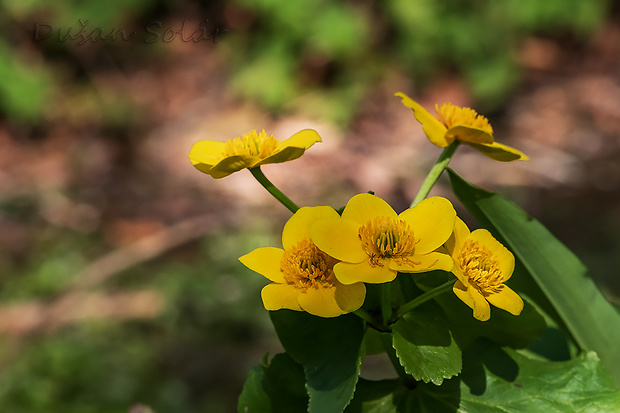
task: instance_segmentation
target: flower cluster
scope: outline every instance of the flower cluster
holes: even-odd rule
[[[424,198],[447,163],[441,164],[437,174],[429,173],[430,183],[418,195],[412,207],[399,214],[383,199],[369,193],[352,196],[340,215],[334,208],[323,206],[299,208],[270,183],[260,170],[260,165],[286,162],[297,158],[321,138],[316,131],[307,129],[299,132],[281,142],[265,132],[253,131],[225,142],[201,141],[194,145],[189,156],[192,163],[199,170],[215,178],[221,178],[248,168],[261,184],[294,213],[283,229],[282,248],[267,247],[259,248],[239,258],[243,264],[272,281],[262,289],[262,299],[266,310],[288,309],[307,312],[320,317],[335,317],[358,310],[365,302],[366,284],[391,283],[399,273],[417,273],[438,270],[452,272],[457,278],[453,286],[454,294],[473,310],[473,316],[482,322],[490,318],[490,304],[516,315],[523,310],[523,300],[504,283],[511,277],[514,267],[514,256],[486,230],[480,229],[471,232],[457,215],[450,201],[441,197]],[[437,117],[433,116],[420,105],[401,93],[397,93],[405,106],[411,108],[429,140],[437,146],[454,150],[459,143],[470,145],[489,157],[498,161],[527,160],[527,156],[518,150],[494,141],[492,128],[487,119],[471,109],[445,104],[436,107]]]

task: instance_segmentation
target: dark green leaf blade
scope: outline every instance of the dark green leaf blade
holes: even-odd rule
[[[562,362],[551,362],[538,359],[523,352],[507,349],[503,350],[512,358],[518,367],[518,373],[513,380],[505,380],[492,373],[485,367],[486,379],[486,390],[481,394],[473,394],[462,381],[459,413],[493,413],[498,412],[525,413],[537,412],[556,413],[603,413],[620,411],[620,393],[615,387],[607,372],[603,369],[595,352],[584,352],[575,359]]]
[[[350,314],[334,318],[323,318],[314,316],[307,313],[287,310],[270,311],[271,318],[281,343],[293,359],[304,367],[310,399],[308,410],[310,413],[331,412],[342,412],[351,399],[358,379],[361,365],[361,351],[365,330],[363,321],[357,316]]]
[[[604,366],[609,370],[617,385],[620,385],[620,326],[620,315],[605,299],[587,275],[587,270],[574,254],[553,236],[545,227],[515,204],[501,196],[470,185],[455,173],[449,170],[453,191],[470,212],[513,252],[553,306],[570,333],[581,348],[597,352]]]
[[[430,382],[440,386],[444,379],[450,378],[460,373],[462,366],[461,350],[454,340],[441,310],[438,305],[433,302],[428,302],[423,305],[409,312],[395,323],[393,328],[392,343],[398,357],[406,372],[414,377],[417,381]]]

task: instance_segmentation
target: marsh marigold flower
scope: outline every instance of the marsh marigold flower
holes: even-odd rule
[[[453,258],[454,264],[452,271],[458,279],[453,288],[454,294],[473,310],[473,317],[484,322],[490,318],[490,303],[497,307],[505,310],[514,315],[519,315],[523,309],[524,303],[520,296],[504,284],[512,275],[514,268],[514,255],[499,242],[485,229],[480,229],[470,232],[467,226],[461,219],[457,218],[453,235],[449,239],[445,246]]]
[[[310,227],[317,221],[337,218],[338,214],[333,208],[325,206],[301,208],[292,216],[283,229],[282,242],[284,249],[269,247],[260,248],[239,258],[244,265],[269,279],[273,282],[264,287],[261,294],[264,305],[267,310],[288,309],[307,312],[314,315],[324,317],[334,317],[357,310],[364,302],[366,291],[364,283],[341,284],[335,277],[333,270],[337,260],[317,248],[310,238]]]
[[[271,135],[267,135],[264,130],[260,132],[252,131],[234,139],[229,139],[225,142],[206,140],[197,142],[192,148],[189,155],[190,160],[197,169],[216,178],[222,178],[242,169],[255,167],[266,164],[287,162],[298,158],[310,147],[315,143],[321,142],[321,138],[316,131],[309,129],[298,132],[289,138],[280,142]]]
[[[453,231],[456,214],[452,205],[446,198],[434,197],[424,200],[414,207],[398,214],[381,198],[367,193],[357,195],[350,199],[340,217],[317,222],[311,229],[311,238],[320,249],[341,261],[334,266],[335,277],[343,284],[351,284],[359,282],[372,283],[391,282],[399,272],[422,272],[436,269],[451,270],[453,263],[449,255],[435,251],[447,241]]]
[[[516,160],[530,160],[525,154],[518,150],[494,141],[493,130],[486,117],[469,108],[456,106],[448,103],[441,106],[435,105],[437,117],[433,117],[430,113],[419,104],[401,92],[394,94],[402,99],[402,104],[413,110],[415,119],[422,124],[423,130],[430,142],[439,147],[446,147],[456,140],[473,147],[492,159],[505,162]]]

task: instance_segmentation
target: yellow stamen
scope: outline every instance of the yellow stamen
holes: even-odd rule
[[[293,284],[298,288],[305,290],[308,288],[315,288],[319,286],[326,286],[333,285],[334,276],[333,273],[333,266],[337,261],[320,250],[319,250],[310,239],[305,239],[284,252],[280,265],[281,270],[285,279],[289,284]]]
[[[466,240],[457,258],[457,262],[462,271],[469,279],[472,284],[478,288],[481,293],[488,292],[498,292],[503,280],[497,257],[488,249],[476,241],[470,240]]]
[[[258,133],[254,130],[236,138],[227,140],[223,156],[225,157],[239,155],[243,155],[256,156],[261,158],[265,158],[271,155],[275,151],[278,141],[271,135],[268,136],[264,130]]]
[[[416,263],[406,258],[413,253],[415,245],[415,240],[413,231],[406,222],[395,218],[377,217],[360,227],[358,235],[362,243],[363,248],[370,258],[370,264],[374,266],[383,266],[382,259],[391,258],[401,261],[405,261],[412,265]]]
[[[472,109],[465,107],[463,108],[447,103],[440,107],[436,105],[437,118],[449,129],[450,128],[457,125],[468,126],[483,130],[491,135],[493,134],[493,130],[486,117],[482,116]]]

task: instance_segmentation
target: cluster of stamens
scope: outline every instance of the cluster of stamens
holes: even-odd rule
[[[471,126],[483,130],[491,135],[493,134],[493,130],[486,117],[479,114],[474,110],[470,108],[456,106],[449,103],[445,103],[440,107],[436,105],[437,118],[448,128],[456,125]]]
[[[301,241],[291,248],[285,251],[280,264],[280,268],[287,283],[292,284],[303,290],[320,285],[324,286],[333,283],[334,278],[333,273],[333,267],[335,260],[331,257],[317,248],[309,238]]]
[[[224,157],[239,155],[247,155],[255,157],[265,158],[271,155],[276,149],[278,142],[272,135],[268,136],[264,130],[258,133],[254,130],[234,139],[228,139],[225,144]]]
[[[358,236],[362,243],[362,247],[369,257],[371,266],[383,266],[382,261],[387,258],[393,258],[400,261],[404,261],[412,265],[416,263],[406,258],[413,253],[415,245],[415,240],[412,229],[406,222],[398,219],[385,217],[378,217],[369,221],[364,225],[359,228]]]
[[[464,274],[469,278],[470,282],[482,292],[498,292],[503,280],[498,261],[495,255],[484,246],[473,240],[466,240],[460,252],[457,257],[457,263]]]

